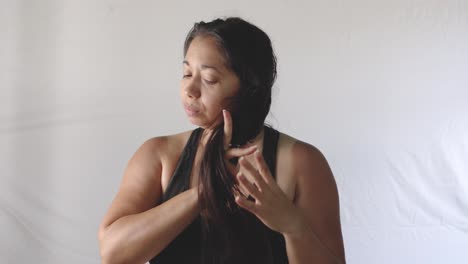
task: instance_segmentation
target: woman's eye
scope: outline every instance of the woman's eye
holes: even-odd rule
[[[192,75],[190,74],[184,74],[183,77],[184,78],[190,77]]]
[[[204,80],[207,84],[212,85],[216,83],[218,81],[214,81]]]

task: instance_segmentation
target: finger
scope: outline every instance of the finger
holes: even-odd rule
[[[239,160],[239,164],[244,168],[244,173],[252,179],[254,180],[254,182],[257,186],[257,187],[260,191],[260,192],[264,191],[267,186],[263,178],[262,177],[253,166],[252,164],[243,157],[242,156]]]
[[[227,167],[227,168],[232,175],[236,175],[239,170],[239,166],[237,158],[243,156],[247,155],[251,155],[257,148],[257,146],[253,146],[241,148],[233,148],[226,151],[225,156],[225,163]]]
[[[224,130],[224,145],[226,149],[230,145],[232,138],[232,118],[228,110],[223,109]]]
[[[258,202],[261,195],[261,194],[260,190],[246,178],[245,177],[242,173],[238,173],[237,176],[239,182],[242,187]]]
[[[229,161],[225,163],[227,168],[231,175],[236,175],[238,173],[239,169],[237,165],[233,164]]]
[[[252,145],[254,146],[239,148],[230,148],[230,149],[226,151],[225,155],[226,159],[232,159],[232,158],[244,156],[249,155],[253,153],[257,150],[257,146],[256,145]]]
[[[235,200],[238,205],[243,208],[255,214],[257,210],[255,209],[257,209],[254,202],[248,200],[244,197],[240,196],[236,196]]]
[[[263,157],[264,156],[259,153],[261,152],[256,151],[254,154],[254,156],[259,173],[262,177],[265,183],[270,184],[271,181],[274,181],[267,164],[266,163]]]

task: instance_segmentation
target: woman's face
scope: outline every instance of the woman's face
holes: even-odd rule
[[[239,90],[239,79],[232,70],[227,67],[227,64],[214,39],[210,37],[195,37],[192,41],[187,51],[183,64],[183,77],[181,81],[181,99],[186,113],[192,124],[206,129],[213,127],[222,121],[222,109],[230,110],[230,103]]]

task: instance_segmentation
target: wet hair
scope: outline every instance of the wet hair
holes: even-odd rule
[[[261,132],[270,109],[271,102],[272,88],[276,78],[276,60],[271,41],[267,34],[256,26],[238,17],[230,17],[225,19],[216,19],[210,22],[199,22],[194,24],[193,28],[189,31],[184,44],[184,57],[193,39],[197,37],[209,37],[214,39],[229,69],[233,71],[239,79],[240,87],[230,106],[233,123],[233,131],[231,145],[241,146],[253,139]],[[246,211],[239,208],[234,199],[234,193],[238,191],[235,181],[235,176],[230,174],[224,162],[224,122],[214,128],[207,142],[200,168],[200,181],[203,186],[199,194],[199,199],[202,210],[201,217],[203,236],[203,263],[250,263],[254,260],[258,263],[265,263],[267,255],[271,256],[264,232],[257,233],[253,230],[264,230],[253,225],[263,225],[256,217]]]

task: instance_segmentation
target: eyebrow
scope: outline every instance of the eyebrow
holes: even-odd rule
[[[208,65],[201,65],[201,68],[204,69],[212,69],[216,71],[220,74],[222,74],[221,71],[216,68],[216,67]],[[184,59],[183,64],[187,64],[185,65],[190,66],[189,62],[185,60]]]

